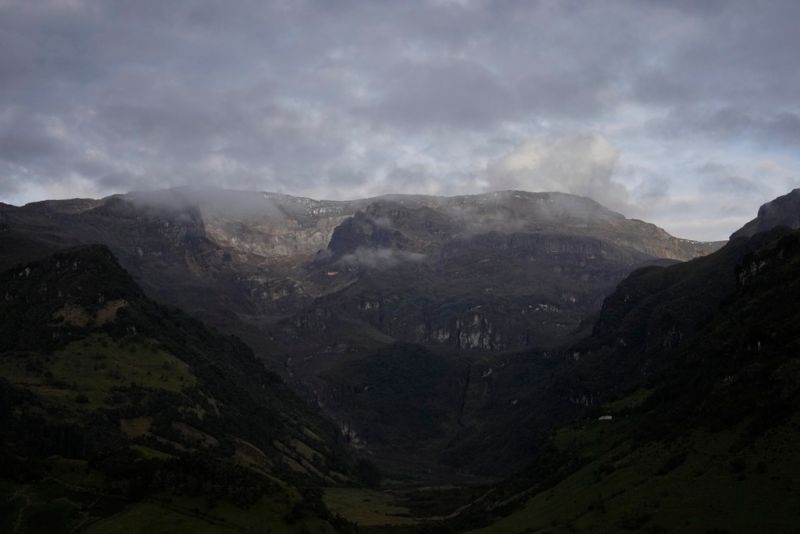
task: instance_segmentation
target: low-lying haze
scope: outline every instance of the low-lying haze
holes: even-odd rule
[[[585,195],[627,215],[652,221],[683,238],[722,239],[750,218],[761,203],[800,185],[800,31],[800,2],[614,0],[609,2],[443,0],[396,2],[318,1],[260,2],[162,1],[0,0],[0,201],[12,203],[188,185],[274,191],[317,198],[349,199],[387,193],[464,194],[504,189],[553,190]]]

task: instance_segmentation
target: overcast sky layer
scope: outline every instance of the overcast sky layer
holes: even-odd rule
[[[164,1],[0,0],[0,201],[17,204],[43,199],[101,195],[190,184],[273,191],[319,198],[353,198],[389,193],[466,194],[502,189],[555,190],[586,195],[629,216],[653,221],[679,237],[722,240],[755,214],[759,204],[800,185],[800,1],[782,1],[455,1]]]

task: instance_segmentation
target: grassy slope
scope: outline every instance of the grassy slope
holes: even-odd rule
[[[46,261],[16,268],[0,277],[3,294],[0,355],[0,532],[71,532],[87,528],[89,532],[205,532],[218,531],[331,532],[348,526],[331,519],[314,485],[344,481],[348,466],[330,435],[336,433],[309,411],[236,340],[219,336],[181,314],[160,308],[145,298],[104,248],[90,247],[58,254]]]
[[[742,442],[747,439],[746,424],[718,432],[696,430],[675,440],[642,444],[635,436],[639,415],[617,415],[613,421],[586,420],[558,431],[553,438],[560,450],[580,455],[589,461],[581,468],[552,487],[533,496],[522,509],[477,532],[497,533],[548,532],[613,532],[624,531],[667,532],[753,532],[765,527],[771,532],[792,532],[800,519],[800,510],[792,493],[800,489],[800,459],[793,452],[800,444],[799,420],[795,419],[742,446]]]
[[[260,498],[253,506],[241,507],[223,499],[211,500],[206,497],[194,497],[166,492],[132,502],[110,489],[114,481],[87,466],[85,462],[54,457],[47,461],[48,470],[46,477],[31,483],[21,483],[0,478],[0,531],[11,533],[60,533],[77,532],[100,533],[189,533],[258,531],[263,532],[331,533],[336,531],[327,521],[312,517],[289,521],[293,505],[300,501],[299,493],[289,488]]]
[[[418,522],[411,515],[409,510],[400,504],[395,496],[387,492],[383,492],[362,488],[327,488],[325,494],[325,502],[334,513],[338,513],[362,527],[372,527],[389,525],[394,526],[402,526],[413,525]]]
[[[63,405],[65,401],[75,401],[78,395],[84,395],[86,399],[67,404],[71,411],[85,414],[113,403],[114,391],[132,384],[142,388],[177,393],[196,384],[196,378],[187,364],[164,350],[152,341],[137,341],[116,340],[104,333],[93,333],[83,339],[74,341],[52,353],[22,353],[0,359],[0,376],[14,385],[27,388],[48,404]]]

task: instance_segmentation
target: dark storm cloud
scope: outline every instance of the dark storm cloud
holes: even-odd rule
[[[597,196],[636,215],[668,205],[701,205],[691,199],[729,195],[733,176],[752,182],[771,180],[761,191],[776,190],[794,181],[800,164],[793,149],[800,140],[800,72],[797,1],[680,2],[619,0],[607,2],[438,0],[422,1],[163,1],[0,0],[0,200],[20,202],[55,196],[96,195],[185,184],[264,189],[314,196],[347,197],[391,192],[470,193],[507,185],[554,188]],[[727,178],[710,178],[697,169],[707,160],[719,160],[721,151],[733,155]],[[563,148],[582,139],[595,140],[572,154]],[[497,174],[512,159],[522,166]]]

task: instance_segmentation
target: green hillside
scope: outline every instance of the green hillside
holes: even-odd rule
[[[146,298],[105,247],[89,246],[58,253],[44,260],[17,267],[0,275],[0,449],[0,532],[335,532],[351,528],[326,510],[319,487],[351,483],[353,469],[333,427],[309,409],[236,338],[217,334],[180,312],[163,308]]]

